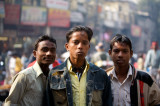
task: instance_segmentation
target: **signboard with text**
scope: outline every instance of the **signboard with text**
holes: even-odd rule
[[[69,3],[67,1],[61,0],[46,0],[46,4],[48,8],[54,8],[59,9],[68,10]]]
[[[71,17],[70,18],[71,22],[83,23],[84,22],[84,18],[82,14],[83,13],[77,12],[71,12]]]
[[[5,15],[4,4],[1,0],[0,2],[0,18],[4,18]]]
[[[26,6],[22,6],[21,19],[21,24],[26,25],[30,25],[41,26],[45,26],[47,21],[47,9],[43,7],[34,7]]]
[[[139,37],[141,36],[141,27],[140,27],[136,25],[131,25],[131,32],[132,36]]]
[[[11,4],[6,4],[5,7],[5,22],[4,20],[5,24],[19,24],[20,14],[20,5],[17,5],[13,4],[15,5]]]
[[[48,12],[48,26],[64,27],[69,27],[70,25],[70,12],[66,10],[52,9],[50,8]]]

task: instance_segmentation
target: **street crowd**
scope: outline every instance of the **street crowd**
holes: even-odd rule
[[[65,46],[66,50],[66,55],[56,56],[57,43],[55,39],[48,35],[43,35],[39,37],[35,43],[33,51],[29,57],[24,53],[20,56],[18,55],[18,51],[7,51],[5,57],[1,56],[0,60],[4,59],[3,64],[1,64],[0,77],[0,97],[1,105],[8,106],[18,106],[16,105],[25,106],[149,106],[160,105],[160,52],[157,41],[153,41],[151,45],[151,49],[145,54],[140,53],[135,56],[132,46],[131,40],[126,36],[122,34],[116,34],[110,42],[109,50],[105,52],[105,47],[103,42],[99,42],[95,47],[96,52],[88,54],[90,47],[90,42],[92,38],[93,34],[92,30],[88,27],[84,26],[77,26],[70,29],[66,34],[66,42]]]

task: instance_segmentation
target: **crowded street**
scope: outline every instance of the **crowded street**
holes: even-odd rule
[[[85,104],[90,105],[114,105],[127,106],[132,104],[136,106],[143,105],[153,105],[155,103],[160,104],[160,99],[156,99],[160,96],[160,37],[160,17],[159,13],[160,9],[160,1],[144,0],[62,0],[0,0],[0,106],[9,106],[14,103],[21,105],[27,104],[38,105],[42,105],[41,101],[45,102],[49,106],[55,104],[63,104],[68,103],[69,106],[82,106]],[[47,100],[42,98],[49,88],[50,93],[49,96],[51,95],[57,99],[55,99],[47,97]],[[34,102],[30,95],[33,93],[37,98]],[[95,74],[93,80],[91,75],[89,74],[93,72]],[[59,101],[61,96],[63,96],[64,101]],[[38,92],[43,92],[40,96]],[[92,99],[87,95],[92,95]],[[29,91],[28,95],[24,93]],[[93,99],[92,103],[88,101]],[[157,92],[157,96],[153,94]],[[94,102],[98,100],[97,104]],[[71,98],[69,95],[72,93]],[[110,99],[115,98],[113,101]],[[32,71],[30,73],[26,71]],[[131,93],[133,89],[134,93]],[[107,97],[109,99],[105,101]],[[70,86],[67,85],[69,82]]]

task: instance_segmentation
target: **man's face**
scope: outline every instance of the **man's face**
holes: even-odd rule
[[[128,66],[129,65],[129,61],[133,54],[133,53],[132,49],[130,52],[130,47],[127,45],[123,43],[121,43],[115,42],[113,46],[113,49],[111,50],[109,50],[109,54],[111,57],[113,61],[115,66],[122,67]]]
[[[70,53],[70,57],[71,61],[74,59],[84,60],[86,55],[87,55],[88,51],[90,47],[89,41],[88,38],[87,33],[83,31],[76,31],[78,32],[74,32],[71,36],[71,38],[68,43],[67,42],[65,46],[68,52],[69,51]]]
[[[156,44],[151,46],[153,47],[152,48],[155,50],[159,49],[158,48],[158,45]]]
[[[56,47],[55,43],[51,42],[47,40],[39,42],[38,47],[36,51],[35,50],[33,51],[34,55],[36,57],[36,61],[40,64],[39,65],[43,64],[44,65],[48,65],[53,63],[55,59],[56,55]]]

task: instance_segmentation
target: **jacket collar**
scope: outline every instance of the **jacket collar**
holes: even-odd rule
[[[54,70],[59,71],[64,71],[68,72],[70,68],[67,67],[67,63],[68,59],[65,59],[67,60],[60,65],[54,68]],[[88,71],[91,71],[93,73],[99,71],[99,67],[95,66],[93,63],[88,62],[86,63],[90,66],[89,67]]]

